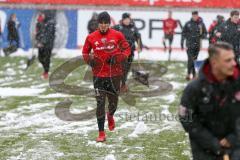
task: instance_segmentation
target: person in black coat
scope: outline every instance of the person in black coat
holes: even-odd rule
[[[95,12],[94,12],[91,19],[89,20],[87,28],[89,33],[89,34],[97,30],[98,26],[98,20],[97,22],[98,14]]]
[[[8,56],[13,53],[16,52],[20,45],[19,39],[20,41],[18,29],[20,26],[20,24],[17,19],[16,14],[11,14],[9,19],[7,23],[7,31],[8,29],[7,40],[9,41],[9,45],[5,48],[3,48],[3,53],[4,51],[5,56]]]
[[[141,51],[141,36],[138,30],[135,26],[134,22],[132,21],[131,16],[129,13],[123,13],[122,15],[122,19],[120,22],[120,24],[114,26],[113,29],[114,29],[121,32],[125,37],[131,49],[131,53],[129,57],[128,58],[127,62],[125,65],[123,78],[122,82],[121,91],[124,92],[128,91],[128,88],[126,84],[128,72],[129,72],[132,62],[134,58],[134,52],[137,48],[137,50],[139,54]],[[135,43],[137,43],[137,47],[136,47]]]
[[[219,42],[219,38],[217,37],[216,37],[215,33],[216,35],[217,30],[224,22],[225,21],[223,16],[219,15],[217,15],[216,20],[212,21],[214,22],[210,25],[208,32],[209,32],[209,44],[212,44],[217,42],[218,40]]]
[[[188,58],[188,69],[186,79],[189,80],[191,79],[191,74],[193,79],[196,77],[196,73],[194,65],[194,61],[197,60],[198,55],[200,51],[201,45],[201,40],[207,36],[207,31],[204,23],[201,17],[198,16],[198,12],[197,11],[193,11],[195,12],[192,12],[192,16],[191,20],[186,23],[183,28],[182,35],[181,44],[181,48],[184,49],[184,40],[186,39],[187,52]]]
[[[7,37],[10,44],[11,45],[15,45],[18,49],[19,45],[19,36],[18,29],[20,25],[20,24],[17,20],[16,14],[11,14],[7,24],[8,33]]]
[[[49,16],[47,13],[41,13],[38,19],[38,21],[36,25],[36,44],[38,48],[38,58],[44,69],[43,78],[46,79],[48,78],[48,74],[49,70],[52,51],[52,50],[54,46],[55,34],[56,28],[55,15],[50,14]]]
[[[239,11],[232,11],[230,14],[230,18],[224,23],[217,28],[216,35],[219,39],[221,41],[227,42],[229,43],[233,46],[236,58],[239,57],[240,47],[239,49],[240,43],[240,30],[239,15]]]
[[[209,52],[209,57],[205,62],[199,73],[199,77],[188,84],[186,88],[184,89],[179,110],[180,121],[184,129],[189,135],[193,158],[193,160],[223,160],[223,156],[228,157],[234,157],[240,141],[239,137],[239,133],[240,105],[240,67],[236,64],[234,52],[232,47],[230,44],[223,42],[217,42],[209,47],[208,54]]]

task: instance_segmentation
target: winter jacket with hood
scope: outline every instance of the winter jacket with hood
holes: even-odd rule
[[[190,141],[193,141],[195,143],[204,151],[212,153],[213,155],[217,155],[221,153],[222,149],[219,143],[221,139],[225,138],[229,141],[233,148],[239,143],[237,139],[236,126],[236,122],[240,115],[240,69],[237,65],[234,70],[234,75],[230,77],[224,82],[218,82],[211,72],[211,67],[207,59],[200,71],[199,78],[195,80],[188,84],[184,91],[181,99],[181,103],[179,111],[180,120],[185,130],[189,133]]]
[[[221,37],[219,39],[222,41],[230,43],[233,47],[236,54],[240,53],[239,52],[240,44],[240,23],[237,24],[232,22],[231,23],[231,19],[228,19],[228,20],[218,27],[216,33],[219,32],[221,33]]]

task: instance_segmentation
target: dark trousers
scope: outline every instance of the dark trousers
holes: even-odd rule
[[[174,35],[172,34],[164,34],[164,39],[163,44],[166,49],[166,44],[165,40],[168,40],[169,42],[169,47],[171,48],[172,43],[173,41]]]
[[[133,51],[132,49],[131,54],[128,58],[126,62],[126,64],[125,62],[123,67],[124,71],[124,72],[122,80],[122,83],[124,86],[127,80],[127,77],[131,67],[132,61],[133,63],[134,55],[134,49]]]
[[[95,95],[97,103],[97,108],[96,113],[99,131],[104,131],[105,115],[105,107],[106,97],[108,100],[108,108],[110,115],[114,115],[115,112],[117,108],[118,102],[118,95],[120,88],[120,84],[122,77],[118,76],[120,77],[103,77],[105,78],[99,77],[94,77],[93,80],[95,91]]]
[[[163,44],[165,49],[167,48],[166,45],[166,40],[170,41],[169,42],[169,53],[173,52],[172,51],[172,44],[174,36],[173,34],[164,34]]]
[[[17,47],[18,49],[19,47],[19,39],[10,39],[9,42],[10,45],[13,45]]]
[[[240,160],[240,148],[236,149],[235,149],[232,154],[231,159],[232,160]]]
[[[197,59],[200,49],[199,47],[195,47],[191,48],[191,47],[187,49],[188,62],[187,67],[187,71],[188,75],[193,74],[193,76],[196,76],[196,72],[194,64],[194,61],[197,60]]]
[[[47,48],[41,47],[43,48],[39,48],[38,51],[38,57],[39,61],[42,65],[44,69],[44,72],[49,72],[49,70],[51,59],[52,50],[51,48]]]

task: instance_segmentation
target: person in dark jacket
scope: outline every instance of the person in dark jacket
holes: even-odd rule
[[[106,97],[108,100],[108,111],[107,115],[108,123],[108,127],[110,131],[114,130],[115,126],[114,118],[114,114],[117,108],[121,79],[122,81],[123,71],[122,62],[125,61],[130,54],[130,48],[128,44],[127,47],[121,46],[123,42],[127,42],[123,34],[111,28],[110,27],[110,15],[106,11],[98,14],[98,30],[88,35],[85,41],[82,52],[83,58],[86,63],[92,68],[95,93],[96,97],[97,104],[97,108],[96,112],[99,134],[96,140],[98,142],[102,142],[106,140],[106,137],[104,129],[105,119],[105,109]],[[91,55],[91,50],[93,52]]]
[[[219,38],[215,36],[217,30],[224,22],[224,17],[220,15],[217,15],[216,20],[214,20],[212,24],[210,26],[208,31],[209,35],[209,44],[216,43],[218,40],[219,42]]]
[[[18,29],[20,25],[20,24],[17,20],[16,14],[11,14],[9,20],[7,24],[8,34],[8,40],[11,46],[12,45],[17,45],[15,46],[19,47],[19,36]]]
[[[46,13],[41,13],[38,18],[38,21],[36,25],[36,42],[38,49],[38,57],[39,61],[42,65],[44,69],[44,71],[42,75],[44,79],[47,79],[49,70],[52,51],[52,50],[54,46],[55,35],[56,27],[55,17],[53,14],[47,15],[49,14],[45,14],[48,13],[47,11]]]
[[[232,47],[230,44],[223,42],[217,42],[216,44],[212,44],[208,49],[209,57],[204,63],[199,73],[199,77],[188,84],[183,93],[179,110],[180,121],[184,129],[189,135],[193,158],[193,160],[223,160],[223,156],[229,158],[235,154],[239,143],[240,142],[238,136],[239,127],[238,123],[240,115],[240,67],[236,64],[234,52]]]
[[[229,43],[233,46],[236,57],[237,58],[238,58],[240,53],[239,54],[240,37],[240,30],[239,15],[239,11],[232,11],[230,14],[230,18],[224,23],[220,26],[219,27],[216,32],[216,36],[220,39],[220,41],[228,42]]]
[[[126,84],[128,73],[130,69],[132,62],[134,58],[134,52],[137,48],[138,54],[141,52],[141,45],[140,34],[135,26],[134,22],[133,22],[129,13],[123,13],[122,15],[122,19],[119,24],[113,27],[116,30],[122,32],[130,46],[131,50],[131,52],[130,56],[129,56],[126,64],[125,65],[124,74],[122,82],[121,90],[122,92],[126,92],[128,89],[127,85]],[[135,43],[137,43],[137,47],[136,48]]]
[[[191,20],[187,22],[183,28],[182,35],[181,44],[181,48],[184,49],[184,40],[186,39],[187,52],[188,58],[188,69],[187,73],[186,80],[189,80],[196,77],[196,73],[194,65],[194,61],[197,59],[201,46],[201,40],[207,36],[207,33],[205,25],[201,17],[200,18],[197,11],[193,11],[195,12],[192,12],[192,16]]]
[[[91,18],[88,23],[87,29],[88,29],[89,34],[97,30],[98,26],[98,21],[97,20],[98,14],[95,12],[94,12]]]

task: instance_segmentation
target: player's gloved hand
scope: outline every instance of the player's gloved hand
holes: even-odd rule
[[[112,56],[108,59],[107,59],[106,63],[110,65],[113,65],[117,63],[116,60],[117,59],[113,56]]]
[[[95,60],[90,60],[88,64],[88,65],[92,67],[92,68],[96,66],[97,64]]]

